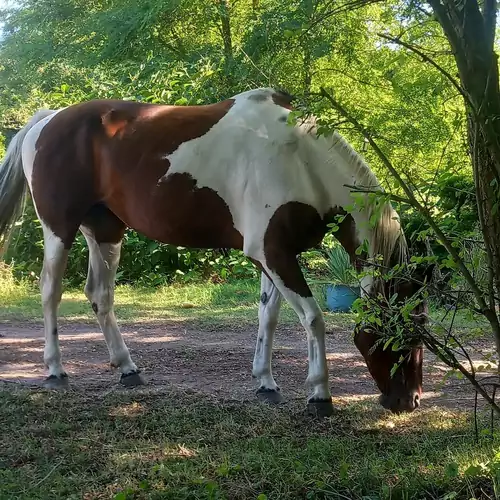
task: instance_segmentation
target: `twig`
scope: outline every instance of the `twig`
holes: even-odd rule
[[[406,183],[385,154],[367,131],[346,109],[321,86],[321,93],[341,115],[350,120],[354,126],[368,141],[384,165],[399,183],[405,193],[410,201],[412,206],[418,210],[424,217],[429,225],[433,230],[438,238],[456,263],[473,292],[481,310],[483,313],[489,310],[482,293],[474,279],[457,251],[436,223],[428,211],[415,197]]]

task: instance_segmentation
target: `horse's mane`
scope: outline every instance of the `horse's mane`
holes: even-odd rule
[[[371,256],[380,255],[384,257],[383,266],[391,267],[397,264],[407,262],[408,258],[408,246],[402,230],[398,214],[388,201],[377,207],[378,198],[374,198],[372,203],[368,202],[364,208],[369,220],[376,210],[381,211],[369,238],[369,251]],[[329,136],[318,138],[316,120],[313,116],[309,116],[298,125],[302,133],[314,136],[316,140],[324,140],[329,149],[333,149],[346,160],[352,169],[352,173],[355,180],[355,184],[362,189],[377,191],[384,191],[375,174],[370,168],[361,155],[357,153],[354,149],[339,133],[335,132]]]

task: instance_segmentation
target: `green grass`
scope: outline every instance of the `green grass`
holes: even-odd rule
[[[318,423],[303,414],[303,402],[292,401],[277,409],[254,402],[229,402],[205,395],[174,392],[159,394],[149,389],[100,393],[75,390],[63,393],[24,389],[5,383],[0,389],[0,499],[106,499],[125,500],[160,499],[361,499],[442,499],[495,498],[493,489],[500,485],[500,436],[482,436],[475,443],[471,414],[429,407],[411,415],[393,416],[384,411],[373,401],[348,403],[335,400],[338,412],[330,419]],[[212,326],[235,327],[256,325],[259,288],[257,280],[224,284],[193,284],[164,287],[153,290],[118,286],[116,301],[119,318],[125,322],[186,321]],[[10,321],[41,320],[40,298],[37,291],[26,284],[3,278],[0,288],[0,318]],[[91,308],[81,292],[70,290],[65,294],[60,315],[68,321],[94,321]],[[352,327],[352,316],[328,314],[326,319],[330,326]],[[285,305],[281,322],[297,323],[296,315]],[[481,429],[487,429],[486,416],[482,416]]]
[[[188,321],[202,326],[221,327],[246,327],[256,324],[260,291],[259,280],[242,280],[221,284],[204,282],[163,286],[152,289],[118,285],[115,296],[116,312],[119,321],[130,323],[141,322]],[[0,286],[0,319],[11,321],[39,321],[43,319],[38,289],[25,283],[13,283],[7,286]],[[94,321],[94,314],[82,290],[70,290],[64,292],[59,313],[59,317],[69,321]],[[327,314],[327,322],[330,327],[342,327],[353,328],[352,314]],[[287,324],[298,324],[298,318],[288,304],[283,303],[280,322]],[[324,297],[320,287],[315,287],[315,294],[320,303],[324,306]]]
[[[491,461],[500,443],[484,437],[475,444],[470,420],[462,413],[430,409],[407,416],[391,416],[370,403],[344,406],[330,419],[318,423],[303,415],[300,402],[278,408],[252,403],[223,402],[204,396],[171,392],[163,395],[122,391],[104,395],[71,391],[65,394],[23,390],[0,391],[2,431],[0,435],[0,498],[7,499],[222,499],[306,499],[345,498],[360,499],[481,498],[481,488],[492,495],[492,466],[472,476],[464,472],[472,465]]]

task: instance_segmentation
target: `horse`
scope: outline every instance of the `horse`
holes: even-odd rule
[[[290,126],[293,97],[285,92],[269,88],[257,88],[206,106],[177,106],[117,100],[91,100],[56,110],[39,110],[11,141],[0,169],[0,235],[5,242],[22,209],[24,196],[30,194],[44,233],[44,260],[40,280],[45,335],[44,362],[49,372],[44,386],[57,389],[68,385],[68,377],[61,360],[56,314],[62,295],[62,280],[69,252],[78,231],[82,231],[89,248],[88,276],[84,289],[105,338],[112,366],[121,370],[120,382],[128,387],[145,383],[122,337],[114,311],[114,286],[123,236],[128,227],[156,241],[192,248],[224,248],[241,250],[262,272],[257,337],[252,373],[259,382],[257,393],[264,401],[279,402],[283,397],[272,373],[272,345],[282,298],[293,308],[307,334],[308,368],[306,383],[311,389],[306,408],[318,416],[329,416],[333,411],[326,355],[324,318],[296,259],[300,253],[319,244],[338,213],[345,213],[336,236],[354,261],[357,247],[366,240],[370,256],[381,255],[387,267],[407,261],[407,246],[398,216],[389,202],[383,203],[379,219],[373,225],[374,204],[367,195],[365,207],[346,214],[344,210],[352,201],[352,184],[382,190],[375,174],[340,134],[319,135],[313,118]],[[422,392],[422,345],[407,347],[401,368],[391,377],[391,369],[402,353],[383,349],[370,328],[356,328],[355,342],[381,392],[381,404],[393,412],[410,412],[419,406]],[[421,286],[409,281],[391,284],[401,301],[413,295]],[[367,277],[362,282],[363,294],[376,293],[378,280]]]

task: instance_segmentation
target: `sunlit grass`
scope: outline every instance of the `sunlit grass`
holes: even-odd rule
[[[209,282],[199,282],[149,288],[134,287],[121,285],[116,288],[115,299],[116,314],[120,321],[130,323],[176,321],[188,321],[203,325],[217,327],[238,326],[245,327],[256,322],[260,292],[259,280],[239,280],[220,284]],[[42,314],[39,291],[35,286],[8,280],[9,286],[3,287],[0,281],[0,320],[20,320],[25,321],[42,320]],[[70,321],[94,321],[94,314],[82,290],[69,289],[64,291],[59,313],[60,318]],[[352,327],[352,315],[326,313],[328,326],[332,328]],[[281,322],[285,324],[297,324],[299,319],[286,302],[282,307]],[[321,289],[317,287],[314,292],[319,302],[324,306],[324,297]]]
[[[180,393],[153,394],[146,389],[141,392],[118,392],[99,396],[76,391],[64,394],[21,390],[0,391],[0,419],[3,423],[0,438],[0,498],[38,499],[42,498],[197,499],[257,499],[259,494],[275,499],[308,498],[444,499],[446,494],[456,493],[455,499],[488,498],[480,495],[480,487],[491,496],[494,472],[489,465],[500,445],[499,438],[482,437],[475,443],[471,416],[461,412],[430,408],[408,415],[394,416],[382,410],[372,401],[341,405],[333,418],[317,422],[304,415],[302,403],[292,402],[279,408],[253,403],[226,402],[205,396]],[[474,464],[486,464],[482,473],[470,476],[465,472]],[[480,427],[487,428],[486,420],[480,419]]]

